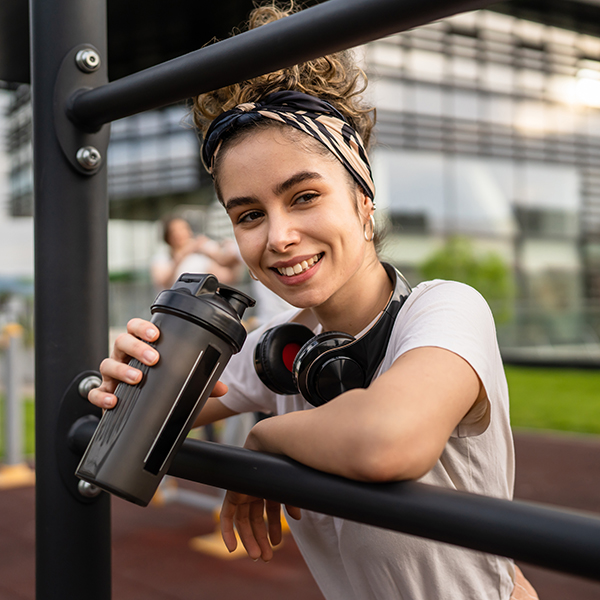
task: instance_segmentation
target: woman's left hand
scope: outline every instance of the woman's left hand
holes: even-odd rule
[[[251,558],[255,560],[261,559],[266,562],[270,561],[273,556],[272,546],[278,545],[282,541],[281,508],[280,503],[235,492],[228,491],[223,502],[220,517],[221,533],[226,546],[231,553],[237,548],[237,541],[234,526],[244,547]],[[250,434],[244,448],[258,451],[262,449],[255,439]],[[301,510],[296,507],[286,506],[286,510],[291,517],[298,520],[301,518]]]

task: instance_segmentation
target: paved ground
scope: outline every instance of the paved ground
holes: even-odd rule
[[[142,508],[115,499],[113,503],[113,599],[118,600],[240,600],[323,600],[292,540],[287,538],[271,563],[267,565],[244,558],[226,560],[192,550],[189,542],[214,530],[211,514],[179,504]],[[600,439],[524,433],[516,435],[518,468],[516,497],[600,513]],[[34,503],[32,487],[0,491],[0,600],[34,600]],[[524,571],[538,589],[541,600],[600,600],[600,584],[521,564]]]

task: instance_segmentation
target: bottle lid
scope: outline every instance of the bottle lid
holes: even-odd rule
[[[240,350],[246,338],[247,333],[241,321],[245,310],[255,304],[254,299],[239,290],[219,283],[216,277],[210,274],[195,274],[185,273],[179,277],[171,289],[160,292],[151,307],[151,313],[161,312],[176,315],[207,329],[229,342],[234,348],[234,354]]]

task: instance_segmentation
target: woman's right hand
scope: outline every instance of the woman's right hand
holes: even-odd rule
[[[109,409],[115,407],[117,400],[114,391],[119,383],[136,384],[141,380],[142,372],[129,366],[129,361],[134,358],[149,366],[155,365],[159,358],[159,353],[145,342],[155,342],[160,334],[158,328],[149,321],[138,318],[134,318],[127,323],[127,332],[117,336],[111,356],[103,361],[100,366],[100,371],[102,375],[102,384],[89,392],[88,398],[91,403],[103,409]]]

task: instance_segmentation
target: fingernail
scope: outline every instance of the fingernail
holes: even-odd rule
[[[113,407],[113,398],[110,396],[106,396],[103,400],[103,407],[108,409]]]
[[[146,333],[147,337],[147,338],[151,340],[155,338],[157,332],[154,329],[148,328]]]
[[[127,379],[131,382],[135,382],[137,381],[138,373],[136,370],[131,369],[127,371],[126,375]]]
[[[151,363],[155,361],[157,357],[157,353],[154,351],[150,350],[146,350],[145,352],[144,350],[143,356],[145,360]]]

